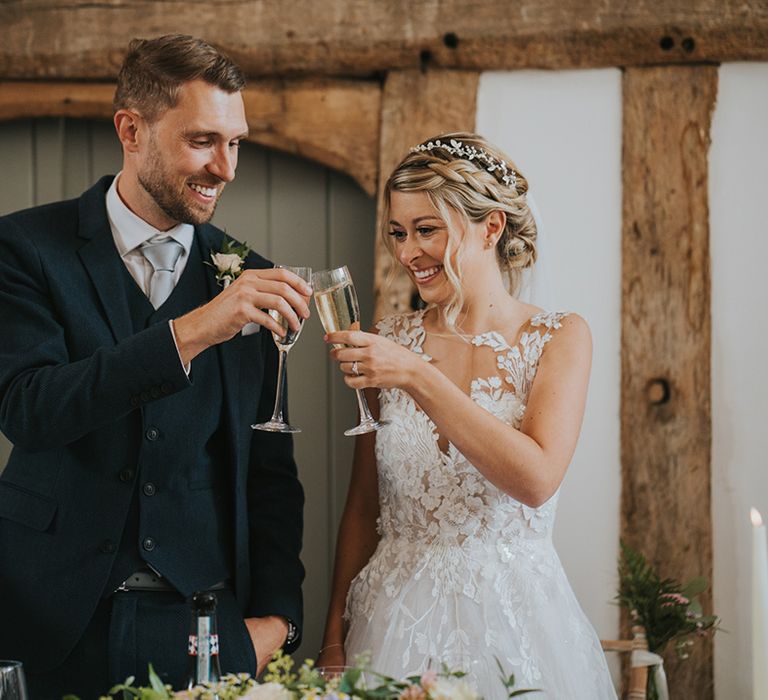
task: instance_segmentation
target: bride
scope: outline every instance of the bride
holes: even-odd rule
[[[547,698],[595,700],[616,698],[598,638],[575,598],[551,541],[559,488],[575,448],[583,416],[591,359],[591,336],[586,322],[574,313],[545,311],[509,295],[506,276],[515,290],[521,272],[536,260],[536,225],[526,198],[527,180],[503,154],[476,134],[459,133],[439,136],[413,148],[389,178],[385,189],[383,227],[389,249],[411,276],[427,308],[380,321],[374,333],[347,331],[326,335],[327,342],[349,346],[332,351],[350,387],[368,388],[369,400],[389,424],[379,432],[358,437],[349,491],[338,536],[332,595],[318,665],[342,665],[369,650],[372,669],[398,678],[442,665],[465,671],[486,700],[507,697],[497,662],[522,687],[541,689]]]

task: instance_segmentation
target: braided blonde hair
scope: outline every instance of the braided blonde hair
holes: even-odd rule
[[[533,265],[536,259],[536,225],[525,196],[528,190],[527,181],[512,162],[498,149],[477,134],[458,132],[434,137],[413,148],[394,170],[385,184],[380,234],[394,256],[394,243],[389,233],[391,192],[424,192],[435,209],[446,222],[450,221],[449,210],[458,214],[465,224],[482,222],[492,211],[503,211],[506,216],[506,225],[496,245],[497,260],[501,270],[508,273],[510,292],[515,294],[519,287],[521,270]],[[462,237],[449,226],[448,239],[443,266],[454,293],[443,311],[446,323],[453,328],[465,301],[461,280]],[[498,164],[506,166],[503,171]]]

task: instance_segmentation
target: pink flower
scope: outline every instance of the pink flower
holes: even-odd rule
[[[690,603],[689,599],[682,595],[678,593],[664,593],[659,597],[666,600],[667,602],[662,603],[660,607],[670,607],[676,605],[687,605]]]
[[[422,675],[420,681],[421,686],[428,691],[434,685],[437,679],[437,672],[433,669],[427,669]]]
[[[399,696],[399,700],[426,700],[426,693],[424,688],[416,685],[408,685],[401,693]]]

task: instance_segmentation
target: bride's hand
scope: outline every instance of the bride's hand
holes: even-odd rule
[[[359,389],[371,387],[380,388],[399,388],[407,390],[413,378],[423,366],[418,365],[424,361],[410,350],[388,339],[373,333],[358,331],[339,331],[325,335],[325,339],[328,343],[348,346],[332,350],[331,355],[339,362],[340,368],[345,375],[344,380],[349,387]]]

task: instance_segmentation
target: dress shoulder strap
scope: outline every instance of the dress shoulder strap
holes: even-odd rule
[[[562,325],[561,320],[572,313],[569,311],[543,311],[531,317],[528,325],[535,327],[544,326],[549,331],[559,329]]]
[[[521,343],[525,349],[531,363],[537,364],[544,349],[544,346],[553,338],[553,332],[561,328],[563,319],[568,316],[571,312],[567,311],[556,311],[552,312],[541,312],[532,316],[528,324],[530,330],[522,334]]]

